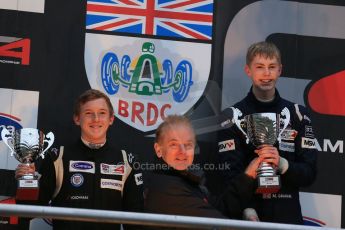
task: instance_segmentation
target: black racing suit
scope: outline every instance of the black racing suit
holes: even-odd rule
[[[280,176],[281,180],[281,188],[279,192],[275,194],[257,194],[254,196],[253,207],[256,210],[261,221],[282,223],[299,224],[303,224],[300,204],[299,199],[299,188],[303,186],[308,186],[313,182],[316,176],[316,166],[317,154],[316,145],[310,119],[305,107],[290,102],[280,97],[277,90],[273,101],[266,103],[257,101],[251,89],[247,96],[241,101],[233,106],[242,112],[243,116],[239,117],[241,119],[245,116],[250,114],[257,113],[271,112],[280,114],[285,107],[290,111],[290,121],[286,129],[282,134],[281,142],[274,145],[278,150],[281,157],[285,158],[288,162],[289,166],[286,172]],[[230,164],[230,170],[224,171],[225,179],[225,183],[230,182],[234,176],[243,172],[252,159],[257,156],[254,152],[255,147],[250,143],[246,145],[246,137],[235,124],[229,128],[219,131],[218,136],[218,146],[219,158],[221,162],[226,162]],[[222,112],[229,115],[229,107]],[[279,128],[282,128],[282,123]]]
[[[42,162],[39,172],[42,175],[40,179],[40,203],[47,204],[51,199],[51,205],[57,207],[65,207],[125,211],[130,211],[141,212],[143,209],[143,181],[141,172],[133,168],[134,156],[130,153],[118,149],[107,142],[104,146],[98,149],[90,149],[81,140],[62,148],[58,151],[51,151]],[[53,226],[54,230],[81,229],[95,229],[99,230],[112,229],[120,229],[120,225],[114,224],[53,220]],[[137,229],[134,225],[132,229]],[[128,225],[126,229],[132,226]]]

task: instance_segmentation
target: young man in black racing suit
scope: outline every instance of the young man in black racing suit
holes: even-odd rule
[[[256,113],[273,113],[280,114],[284,108],[288,108],[290,115],[290,120],[286,128],[281,135],[281,142],[276,142],[274,146],[267,146],[257,149],[250,142],[246,144],[246,138],[242,131],[235,125],[230,128],[219,131],[218,135],[219,157],[221,162],[226,162],[230,164],[230,170],[224,172],[225,176],[225,184],[229,183],[233,178],[244,170],[255,156],[265,155],[270,158],[267,162],[277,168],[280,175],[281,183],[281,189],[276,193],[256,194],[253,202],[253,206],[244,211],[244,218],[250,220],[257,220],[271,222],[294,224],[303,224],[302,216],[299,198],[299,188],[303,186],[308,186],[315,180],[316,174],[316,158],[317,156],[316,143],[310,119],[305,107],[293,103],[281,98],[275,86],[282,69],[280,54],[279,50],[274,44],[266,42],[258,42],[248,48],[245,71],[252,81],[252,86],[247,96],[242,100],[233,106],[242,113],[240,119],[248,115]],[[227,108],[223,114],[229,114],[231,108]],[[224,143],[231,143],[225,148]],[[283,125],[279,124],[281,130]]]
[[[133,168],[133,164],[135,160],[133,154],[121,149],[114,144],[107,141],[106,134],[107,130],[114,120],[114,111],[109,99],[105,94],[99,91],[91,89],[82,94],[78,99],[75,106],[74,117],[74,122],[81,127],[81,138],[71,143],[61,146],[59,150],[53,148],[42,161],[38,171],[41,175],[40,180],[40,188],[39,203],[46,204],[51,200],[51,205],[57,207],[65,207],[95,209],[119,211],[128,211],[141,212],[143,209],[143,180],[141,172]],[[53,230],[80,229],[86,229],[109,230],[120,229],[120,224],[115,224],[88,222],[83,222],[60,220],[53,220]],[[16,177],[19,177],[27,172],[35,172],[35,165],[33,164],[29,167],[22,165],[17,166]],[[127,225],[124,229],[138,229],[137,226]]]

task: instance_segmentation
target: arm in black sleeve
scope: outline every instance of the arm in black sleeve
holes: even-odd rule
[[[143,176],[141,172],[134,170],[133,169],[131,173],[129,176],[126,181],[124,190],[123,201],[124,206],[123,209],[125,211],[142,212],[143,210]]]
[[[243,173],[234,177],[227,186],[223,193],[219,196],[213,204],[217,209],[221,210],[223,214],[230,218],[241,219],[242,215],[244,209],[248,207],[252,197],[254,193],[255,183],[255,179],[252,178]]]
[[[234,126],[230,127],[232,128],[222,130],[218,132],[217,137],[217,143],[218,147],[216,151],[218,160],[220,164],[229,166],[224,168],[221,173],[225,184],[229,184],[232,179],[238,175],[243,173],[249,163],[246,155],[245,148],[244,144],[245,144],[244,140],[241,134],[239,134]]]
[[[283,182],[295,187],[306,186],[310,185],[315,180],[317,172],[316,166],[317,158],[317,151],[316,147],[317,143],[314,135],[311,122],[309,116],[306,111],[305,108],[300,106],[299,109],[300,116],[299,124],[295,127],[298,133],[295,142],[295,152],[294,159],[287,158],[289,165],[287,172],[281,175]]]
[[[231,218],[237,218],[241,219],[242,217],[243,210],[248,207],[255,208],[255,204],[252,203],[252,199],[256,185],[255,180],[249,177],[244,173],[251,160],[256,156],[254,153],[254,148],[246,143],[246,138],[234,124],[232,127],[219,131],[217,136],[218,150],[218,161],[222,164],[226,164],[228,165],[227,169],[222,171],[223,179],[226,186],[224,189],[224,193],[217,199],[217,207],[226,215]],[[249,154],[251,150],[253,154]]]
[[[47,154],[45,154],[45,158],[43,159],[37,163],[38,172],[40,175],[39,184],[40,188],[38,204],[43,205],[48,205],[53,196],[56,186],[56,175],[55,171],[54,162],[56,160],[59,153],[57,149],[55,148],[51,148]]]
[[[144,201],[143,192],[144,192],[143,183],[144,183],[142,171],[141,170],[140,171],[138,166],[140,165],[139,162],[134,160],[132,164],[131,165],[131,171],[126,181],[124,186],[123,199],[123,210],[126,211],[139,212],[143,212]],[[124,229],[126,230],[137,229],[141,229],[141,226],[129,225],[124,225]]]

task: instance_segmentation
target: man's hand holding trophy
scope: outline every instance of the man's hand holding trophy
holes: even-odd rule
[[[258,189],[257,187],[256,193],[274,193],[278,192],[281,186],[280,177],[276,173],[276,168],[271,164],[274,162],[279,163],[279,156],[275,147],[272,146],[277,142],[275,141],[281,142],[281,135],[289,123],[290,119],[290,111],[285,107],[280,114],[272,113],[256,113],[244,116],[244,118],[240,119],[238,118],[242,116],[242,112],[238,108],[230,107],[233,111],[233,121],[246,138],[246,144],[252,143],[256,148],[255,152],[260,155],[266,152],[274,153],[277,158],[270,160],[273,162],[268,162],[266,161],[262,162],[257,171]]]
[[[16,197],[17,200],[37,200],[39,193],[39,182],[38,178],[35,174],[35,167],[33,163],[40,157],[44,158],[44,154],[52,145],[54,141],[54,135],[51,131],[46,135],[38,129],[30,128],[26,128],[15,130],[12,134],[5,128],[3,128],[1,134],[2,139],[11,151],[11,156],[14,156],[22,165],[18,166],[17,170],[22,171],[18,174],[24,175],[18,178],[17,177],[18,183]]]

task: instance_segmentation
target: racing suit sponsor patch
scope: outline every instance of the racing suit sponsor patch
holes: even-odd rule
[[[290,152],[294,152],[295,150],[295,145],[294,143],[284,142],[280,142],[279,145],[279,150]]]
[[[298,133],[298,131],[291,129],[285,129],[282,133],[281,135],[281,139],[284,140],[291,141],[295,140],[296,137]]]
[[[69,163],[69,172],[81,172],[90,173],[94,174],[95,172],[95,163],[90,161],[75,161],[71,160]]]
[[[136,185],[140,185],[143,184],[143,180],[142,173],[138,173],[134,175],[135,179]]]
[[[303,148],[312,149],[316,149],[316,139],[314,138],[310,138],[302,137],[301,143],[301,147]]]
[[[115,165],[111,165],[103,163],[101,163],[100,166],[101,174],[112,175],[124,175],[125,173],[125,166],[122,164]]]
[[[100,184],[101,188],[110,189],[112,189],[122,191],[123,187],[123,182],[118,180],[111,179],[107,179],[101,178]]]
[[[220,142],[218,142],[219,150],[219,152],[224,152],[232,150],[235,150],[235,144],[234,139],[229,139],[231,140],[227,140]]]
[[[75,187],[79,187],[83,184],[84,180],[84,178],[82,174],[76,173],[77,174],[73,174],[70,179],[71,184]]]
[[[312,138],[313,140],[314,136],[313,130],[312,126],[306,125],[305,126],[305,137]]]

